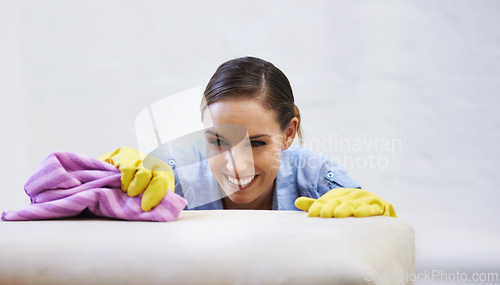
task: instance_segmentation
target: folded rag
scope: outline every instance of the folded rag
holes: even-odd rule
[[[150,211],[146,212],[142,211],[141,206],[142,194],[135,197],[130,197],[121,190],[121,175],[119,169],[110,164],[91,157],[70,152],[61,151],[52,153],[46,158],[42,162],[29,178],[24,187],[27,194],[31,199],[31,205],[17,211],[10,211],[2,213],[2,220],[9,221],[35,220],[74,217],[87,210],[91,215],[126,220],[151,221],[165,222],[176,220],[179,214],[187,204],[186,200],[172,191],[168,191],[162,201]]]

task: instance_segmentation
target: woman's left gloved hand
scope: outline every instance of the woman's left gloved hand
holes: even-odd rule
[[[360,189],[346,188],[334,188],[317,199],[302,197],[297,198],[295,202],[295,206],[300,209],[308,212],[310,217],[316,217],[320,216],[324,218],[329,218],[333,217],[337,218],[354,216],[355,217],[364,217],[380,215],[393,217],[397,217],[396,213],[392,205],[374,193]]]

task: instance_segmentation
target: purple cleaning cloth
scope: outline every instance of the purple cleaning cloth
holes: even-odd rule
[[[2,221],[19,221],[63,218],[77,216],[86,210],[92,215],[103,217],[127,220],[166,222],[176,220],[179,214],[183,210],[187,203],[185,199],[169,190],[161,202],[149,212],[142,211],[141,206],[142,195],[131,197],[121,190],[121,175],[119,169],[110,164],[88,156],[62,151],[52,153],[46,158],[42,162],[29,178],[25,185],[25,191],[31,199],[31,205],[17,211],[10,211],[2,213]]]

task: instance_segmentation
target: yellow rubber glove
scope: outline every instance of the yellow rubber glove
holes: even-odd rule
[[[396,213],[392,205],[375,194],[371,192],[360,189],[344,188],[334,188],[317,199],[305,197],[300,197],[295,200],[295,206],[304,211],[308,211],[310,217],[316,217],[329,218],[333,217],[337,218],[354,216],[355,217],[364,217],[380,215],[386,216],[397,217]]]
[[[147,169],[143,166],[143,159],[147,156],[137,150],[127,147],[121,147],[113,151],[108,152],[98,157],[98,159],[109,163],[119,168],[121,175],[121,189],[131,197],[143,194],[141,202],[141,207],[143,211],[149,211],[154,207],[159,204],[165,195],[167,190],[175,191],[175,184],[173,172],[169,165],[159,160],[160,165],[151,170]],[[154,169],[167,169],[169,170],[155,171]]]

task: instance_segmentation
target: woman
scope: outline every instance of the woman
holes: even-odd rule
[[[322,156],[300,148],[290,148],[296,136],[302,141],[299,110],[295,104],[291,86],[283,72],[269,62],[253,57],[244,57],[231,60],[222,64],[211,78],[205,90],[201,106],[202,119],[207,128],[206,139],[208,147],[226,154],[209,156],[207,167],[202,172],[210,171],[212,175],[197,175],[198,183],[203,188],[203,193],[220,192],[224,194],[207,203],[188,203],[189,209],[233,209],[302,210],[309,211],[309,216],[336,217],[384,215],[397,216],[391,205],[373,193],[359,189],[359,185],[331,160]],[[143,193],[143,210],[149,210],[161,200],[167,188],[172,189],[175,180],[175,192],[183,196],[186,194],[176,172],[149,171],[143,167],[138,155],[134,155],[134,150],[121,148],[113,152],[106,154],[100,158],[120,168],[122,172],[122,188],[132,196]],[[240,126],[244,128],[250,147],[237,150],[238,142],[231,141],[235,131],[228,126]]]

